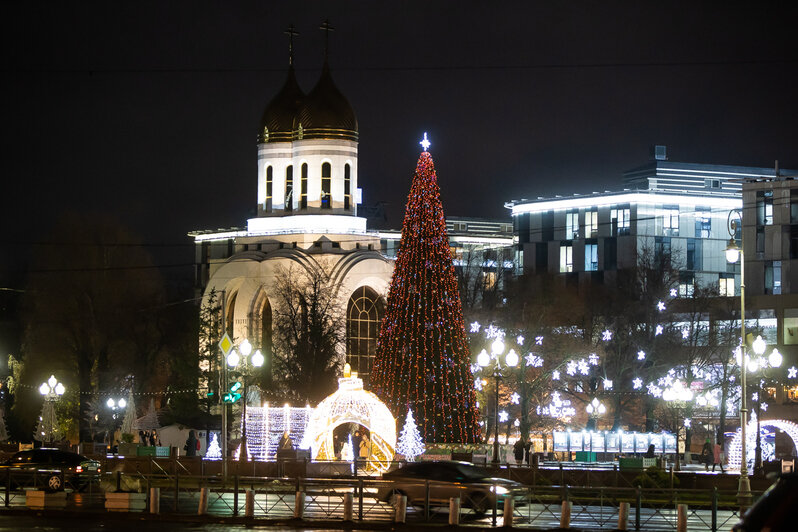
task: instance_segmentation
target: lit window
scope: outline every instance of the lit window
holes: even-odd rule
[[[771,225],[773,224],[773,190],[761,190],[756,192],[756,208],[757,224],[758,226]]]
[[[613,236],[622,235],[628,235],[630,232],[630,207],[618,207],[611,209],[611,224]]]
[[[598,233],[598,212],[595,210],[585,211],[585,238],[595,238]]]
[[[573,248],[571,244],[562,244],[560,248],[560,273],[566,273],[573,272]]]
[[[273,187],[273,168],[270,164],[266,169],[266,196],[264,206],[264,210],[270,211],[272,207]]]
[[[669,236],[679,236],[679,212],[678,207],[665,207],[660,216],[662,226],[663,234]]]
[[[344,206],[345,210],[349,210],[351,207],[351,166],[347,163],[344,168]]]
[[[357,371],[360,378],[367,382],[369,377],[374,357],[376,353],[376,347],[383,310],[382,302],[376,292],[368,287],[364,286],[357,289],[352,295],[349,300],[347,312],[347,354],[346,361],[350,364],[352,371]]]
[[[593,243],[594,244],[585,244],[585,271],[597,271],[598,267],[597,244]]]
[[[579,233],[578,211],[570,211],[566,213],[566,233],[565,238],[568,240],[579,238],[578,231]]]
[[[288,166],[286,169],[285,192],[285,211],[293,211],[293,166]]]
[[[300,202],[300,209],[307,209],[308,180],[308,167],[307,163],[303,163],[301,167],[301,179]]]
[[[321,208],[326,209],[331,209],[331,167],[330,163],[326,162],[321,165]]]
[[[768,294],[772,294],[776,295],[781,294],[781,261],[769,261],[765,263],[764,293]]]
[[[735,295],[735,283],[733,277],[721,277],[719,280],[719,296],[731,297]]]
[[[695,214],[695,236],[698,238],[710,238],[711,234],[711,212],[709,208],[697,208]]]

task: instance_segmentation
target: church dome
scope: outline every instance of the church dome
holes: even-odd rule
[[[333,82],[327,62],[325,61],[320,79],[316,85],[302,102],[294,119],[293,127],[295,140],[308,139],[342,139],[358,141],[358,124],[354,111],[349,103]]]
[[[290,142],[292,138],[292,133],[295,116],[305,95],[298,85],[293,67],[292,65],[288,72],[288,76],[284,85],[280,91],[267,106],[262,117],[258,139],[258,143],[279,142]]]

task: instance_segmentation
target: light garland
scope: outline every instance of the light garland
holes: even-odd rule
[[[408,461],[412,462],[418,456],[424,453],[425,447],[422,439],[417,428],[413,417],[412,410],[408,410],[405,423],[401,433],[399,439],[396,449],[397,454],[401,454]]]
[[[303,445],[305,433],[311,413],[311,406],[301,407],[292,407],[287,404],[283,406],[271,406],[267,403],[262,407],[248,406],[246,410],[247,448],[249,458],[256,460],[270,460],[275,458],[280,440],[285,431],[289,431],[289,436],[295,448],[308,448]]]
[[[222,456],[221,447],[220,449],[217,434],[212,432],[210,445],[208,447],[205,454],[204,459],[211,460],[221,460]]]

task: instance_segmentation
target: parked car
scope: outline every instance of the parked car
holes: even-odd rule
[[[743,517],[732,529],[736,532],[748,532],[769,530],[773,532],[795,530],[796,524],[795,512],[798,505],[798,473],[782,474],[752,507],[745,513]]]
[[[50,491],[62,491],[67,483],[79,491],[99,475],[101,471],[99,462],[87,458],[77,453],[55,449],[42,448],[17,452],[8,460],[0,465],[0,478],[5,483],[7,474],[13,486],[41,486]]]
[[[505,498],[512,496],[518,505],[523,504],[526,499],[526,488],[520,483],[511,480],[493,477],[485,470],[467,462],[447,461],[424,461],[405,464],[398,469],[383,474],[382,478],[392,482],[380,488],[377,495],[380,500],[389,501],[394,494],[407,496],[408,504],[419,506],[425,505],[426,489],[426,481],[429,480],[429,495],[430,505],[448,505],[451,497],[460,497],[462,507],[470,507],[478,515],[484,515],[495,503],[501,506]]]

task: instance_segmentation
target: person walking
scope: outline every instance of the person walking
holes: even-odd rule
[[[520,437],[515,443],[513,447],[514,457],[517,465],[522,465],[523,463],[525,448],[526,446],[523,437]]]
[[[709,438],[707,438],[702,448],[701,453],[701,458],[704,464],[706,472],[709,470],[708,466],[712,458],[712,449]]]
[[[184,448],[187,457],[193,457],[197,455],[197,448],[198,440],[196,437],[194,430],[190,430],[189,435]]]
[[[716,442],[713,447],[713,466],[712,470],[714,473],[716,465],[720,466],[721,473],[724,473],[723,462],[724,457],[722,448],[720,444]]]

